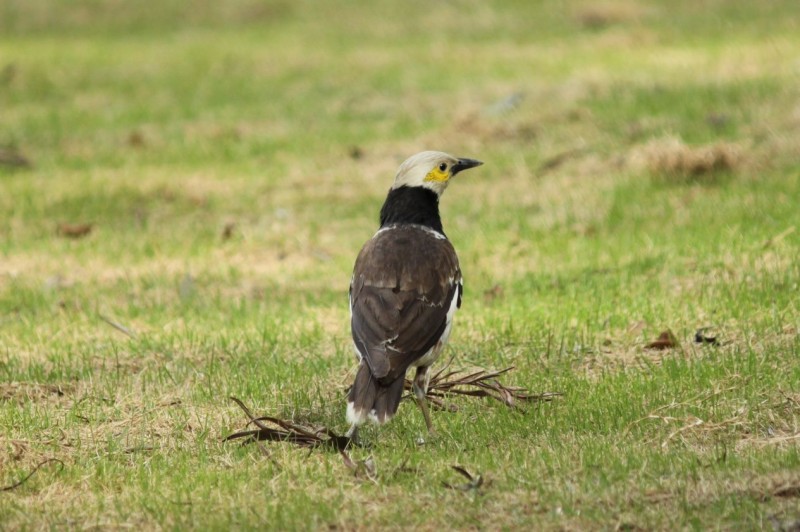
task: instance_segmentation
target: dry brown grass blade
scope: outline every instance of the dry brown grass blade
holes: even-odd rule
[[[4,487],[0,488],[0,492],[11,491],[21,486],[25,483],[44,466],[48,464],[53,462],[58,463],[60,466],[59,472],[64,469],[64,464],[61,460],[54,458],[50,458],[41,462],[35,466],[33,470],[20,480],[14,483]]]
[[[777,235],[766,240],[763,245],[763,249],[767,249],[780,242],[786,237],[790,235],[795,232],[796,228],[795,226],[791,226],[784,231]]]
[[[224,442],[232,440],[245,438],[244,444],[253,441],[276,441],[293,443],[299,446],[309,448],[326,447],[339,451],[344,451],[351,443],[351,439],[345,436],[340,436],[327,427],[307,427],[290,421],[268,416],[256,417],[242,401],[234,397],[230,397],[243,411],[249,420],[248,425],[254,424],[258,429],[247,429],[229,435],[223,439]],[[274,425],[274,427],[270,427],[267,423]]]
[[[110,318],[101,313],[97,315],[100,319],[115,329],[133,339],[137,339],[137,334],[129,328]]]
[[[454,394],[478,397],[487,397],[498,401],[512,408],[518,407],[518,403],[549,401],[562,394],[558,392],[545,392],[538,394],[534,394],[521,387],[504,385],[497,378],[513,370],[513,366],[497,371],[480,370],[465,374],[462,370],[448,370],[449,366],[445,366],[431,377],[428,388],[427,399],[439,408],[446,408],[441,398],[449,394]],[[411,392],[412,384],[409,379],[405,381],[405,389]],[[450,409],[455,409],[451,404]]]

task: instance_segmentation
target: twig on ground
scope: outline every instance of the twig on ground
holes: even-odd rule
[[[98,317],[105,322],[117,330],[125,334],[131,338],[136,340],[137,336],[135,332],[121,324],[99,312]]]
[[[690,417],[687,424],[672,432],[671,432],[661,444],[661,447],[664,448],[668,447],[670,440],[676,436],[690,429],[698,426],[704,424],[704,422],[702,419],[695,417]]]
[[[456,394],[477,397],[489,397],[513,408],[517,408],[520,402],[550,401],[563,394],[556,392],[546,392],[539,394],[532,394],[522,387],[506,386],[500,383],[497,377],[515,369],[511,367],[498,371],[479,370],[469,373],[462,371],[447,371],[448,365],[431,377],[427,396],[429,401],[441,408],[445,408],[442,398],[448,394]],[[234,397],[230,397],[243,411],[249,420],[248,425],[253,424],[256,428],[239,431],[225,437],[223,441],[244,439],[243,443],[249,443],[253,441],[277,441],[293,443],[301,447],[312,448],[324,447],[343,452],[355,444],[350,437],[339,435],[325,426],[305,426],[290,421],[268,416],[256,417],[242,401]],[[411,382],[406,379],[405,388],[411,390]],[[458,409],[451,405],[450,410]],[[349,466],[346,459],[345,464]]]
[[[293,443],[300,446],[309,448],[328,447],[338,451],[344,451],[351,443],[351,439],[345,436],[338,435],[327,427],[308,427],[284,420],[269,416],[255,417],[246,405],[236,397],[229,398],[237,403],[249,419],[248,425],[252,422],[258,429],[244,430],[227,436],[223,441],[245,438],[255,441],[283,441]],[[268,426],[264,421],[276,426],[277,428]]]
[[[49,463],[54,462],[58,463],[60,466],[59,472],[64,469],[64,464],[61,460],[54,458],[50,458],[41,462],[37,465],[34,468],[30,473],[20,480],[14,483],[7,486],[0,488],[0,492],[11,491],[21,486],[25,483],[45,465]]]
[[[464,468],[458,465],[452,465],[451,468],[466,478],[469,482],[462,484],[456,485],[446,482],[442,482],[445,488],[463,491],[476,491],[485,483],[481,474],[474,476]]]
[[[430,378],[427,394],[427,399],[440,408],[445,408],[442,398],[448,394],[454,394],[478,397],[488,397],[513,408],[518,407],[518,402],[536,402],[551,401],[556,397],[563,395],[559,392],[545,392],[538,394],[533,394],[521,387],[504,385],[496,378],[513,370],[513,366],[497,371],[480,370],[464,375],[464,370],[452,370],[448,371],[449,363]],[[410,392],[412,388],[412,382],[407,379],[405,383],[405,389]],[[454,405],[450,405],[449,410],[458,410]]]

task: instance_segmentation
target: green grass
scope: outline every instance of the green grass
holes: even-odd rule
[[[800,209],[800,103],[796,1],[575,2],[353,2],[322,6],[308,2],[138,2],[11,0],[0,5],[0,154],[22,154],[31,167],[0,166],[0,487],[14,484],[47,458],[56,458],[17,488],[0,493],[1,528],[308,528],[765,529],[796,526],[800,516]],[[433,412],[440,438],[418,447],[424,424],[414,404],[404,403],[391,425],[364,431],[370,448],[352,451],[353,460],[375,459],[376,479],[356,478],[337,454],[270,444],[263,450],[220,441],[244,425],[244,417],[227,396],[237,396],[257,412],[346,430],[344,392],[353,372],[346,293],[355,254],[376,228],[378,210],[399,162],[421,149],[440,149],[487,162],[449,188],[442,203],[445,228],[459,253],[467,289],[447,353],[458,367],[516,368],[504,382],[564,396],[517,411],[479,400],[452,398],[458,412]],[[486,479],[480,489],[463,492],[442,485],[464,482],[450,466],[458,464]],[[643,347],[668,328],[680,340],[677,348],[656,352]],[[57,234],[59,224],[94,223],[89,236],[73,240]],[[697,345],[693,333],[703,326],[715,326],[720,346]],[[497,103],[518,92],[524,96],[517,108],[499,113]],[[732,154],[717,166],[697,170],[709,153]],[[103,316],[136,332],[131,338],[108,325]]]

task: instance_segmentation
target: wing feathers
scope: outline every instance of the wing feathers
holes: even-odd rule
[[[447,326],[447,312],[454,297],[460,298],[461,275],[455,251],[450,243],[421,227],[407,225],[382,230],[365,245],[356,262],[351,289],[352,331],[355,344],[376,380],[388,383],[403,375],[408,367],[438,342]]]

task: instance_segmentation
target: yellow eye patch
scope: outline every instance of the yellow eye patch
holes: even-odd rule
[[[449,171],[442,171],[437,167],[436,167],[428,173],[423,181],[433,181],[442,182],[447,181],[450,177]]]

